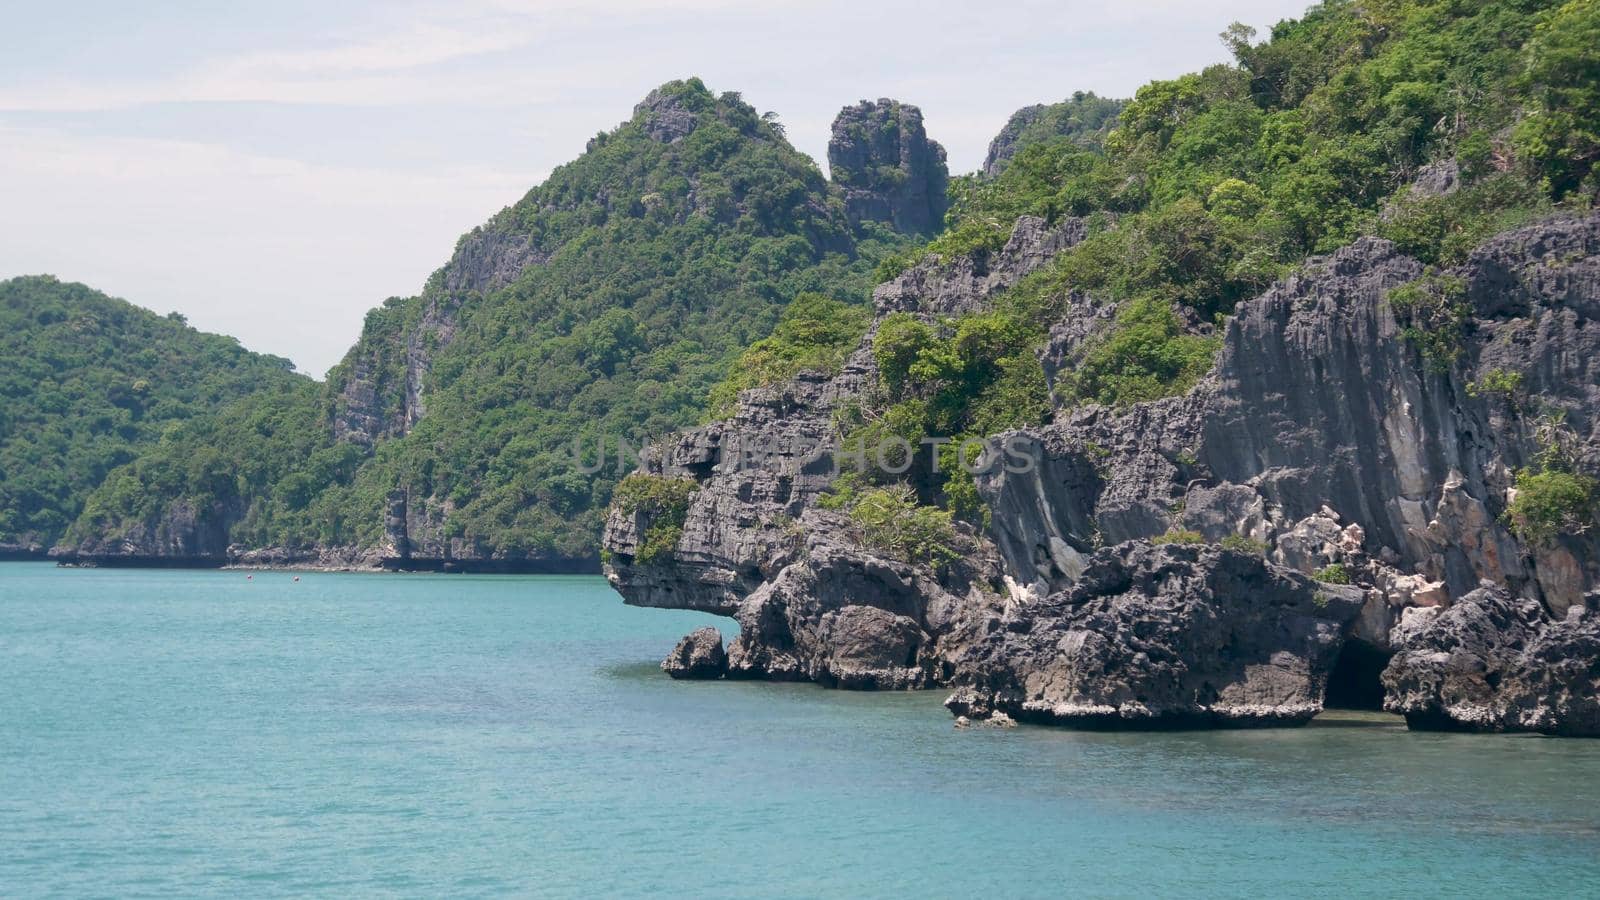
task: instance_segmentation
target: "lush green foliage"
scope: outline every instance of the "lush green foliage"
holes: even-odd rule
[[[1600,195],[1600,183],[1596,183],[1594,166],[1600,155],[1600,0],[1573,0],[1542,16],[1524,53],[1525,69],[1518,85],[1530,102],[1529,114],[1517,124],[1514,135],[1516,147],[1542,177],[1542,186],[1557,198],[1578,190],[1592,197]]]
[[[1127,101],[1100,97],[1092,92],[1077,91],[1065,101],[1040,107],[1029,122],[1016,132],[1012,139],[1013,147],[1020,149],[1038,143],[1064,139],[1083,147],[1099,148]]]
[[[1390,290],[1386,296],[1396,316],[1404,324],[1402,336],[1418,347],[1429,368],[1437,372],[1447,372],[1461,354],[1464,331],[1470,319],[1471,310],[1465,301],[1465,283],[1459,278],[1430,272],[1423,277]]]
[[[559,170],[494,224],[530,234],[553,255],[502,293],[464,307],[455,340],[434,362],[427,414],[410,436],[384,444],[357,482],[397,486],[450,505],[445,532],[492,552],[582,555],[592,547],[615,474],[610,468],[590,477],[572,471],[567,448],[576,435],[627,434],[637,443],[698,420],[709,395],[739,351],[771,331],[785,302],[807,291],[835,297],[863,297],[875,254],[895,246],[894,239],[856,241],[816,167],[735,95],[714,96],[695,80],[667,87],[696,114],[696,129],[676,143],[654,141],[638,119],[596,140],[587,154]]]
[[[1559,535],[1581,533],[1596,524],[1596,481],[1586,476],[1561,469],[1547,469],[1542,471],[1524,470],[1517,473],[1515,497],[1506,509],[1505,520],[1521,540],[1535,545],[1548,543]]]
[[[1050,300],[1076,290],[1125,305],[1111,334],[1101,336],[1078,369],[1070,392],[1078,399],[1122,404],[1185,391],[1208,365],[1208,341],[1182,322],[1207,322],[1254,294],[1303,258],[1374,230],[1429,263],[1453,264],[1484,237],[1542,214],[1591,176],[1599,114],[1594,2],[1471,4],[1450,0],[1333,0],[1277,26],[1264,44],[1247,27],[1233,26],[1223,36],[1238,62],[1142,87],[1120,116],[1101,153],[1067,141],[1034,143],[994,179],[964,182],[955,193],[948,230],[929,247],[947,258],[1002,247],[1018,215],[1089,216],[1096,227],[1088,240],[1012,291],[1033,296],[1011,307],[1033,323],[1049,322]],[[1409,334],[1435,366],[1449,366],[1459,325],[1454,304],[1422,306]],[[1444,197],[1412,193],[1407,184],[1423,165],[1448,156],[1459,160],[1465,187]],[[1517,122],[1516,140],[1507,143],[1507,128]]]
[[[158,441],[163,434],[254,390],[312,384],[294,373],[288,360],[247,352],[233,338],[197,332],[175,314],[164,317],[87,288],[48,277],[26,277],[0,282],[0,399],[0,544],[51,546],[81,511],[87,495],[112,471]],[[200,469],[209,463],[198,456],[183,462]]]
[[[1340,563],[1333,563],[1315,571],[1312,575],[1314,579],[1329,584],[1346,585],[1351,583],[1351,577],[1346,567]]]
[[[870,322],[870,313],[865,306],[837,301],[819,294],[806,292],[799,295],[783,312],[772,334],[755,342],[736,361],[725,379],[711,391],[709,415],[715,419],[732,413],[739,391],[784,381],[805,369],[835,374],[850,352],[858,345]]]
[[[949,512],[931,506],[919,505],[914,492],[907,485],[864,490],[853,497],[848,507],[849,516],[860,532],[864,544],[903,561],[938,566],[960,559],[959,541]]]
[[[1466,388],[1469,395],[1474,397],[1495,396],[1514,399],[1522,390],[1524,377],[1522,373],[1499,368],[1488,370],[1480,379],[1467,383]]]
[[[1035,326],[1010,311],[999,309],[988,313],[963,316],[932,326],[906,313],[891,314],[880,323],[872,347],[880,375],[884,407],[869,418],[859,410],[847,411],[839,423],[845,432],[842,445],[865,456],[871,463],[860,470],[872,481],[893,481],[896,470],[914,464],[903,457],[906,446],[920,454],[932,487],[942,493],[944,504],[966,521],[986,525],[987,513],[962,465],[963,444],[1001,431],[1048,422],[1051,412],[1047,383],[1033,347],[1041,336]],[[976,453],[969,447],[967,463],[976,463]]]
[[[1496,173],[1453,193],[1434,197],[1403,197],[1396,202],[1388,217],[1379,223],[1376,230],[1379,235],[1395,242],[1401,250],[1426,262],[1449,266],[1464,262],[1469,251],[1494,234],[1523,225],[1552,211],[1554,207],[1540,190],[1514,173]]]
[[[359,533],[374,542],[380,537],[383,519],[351,519],[344,511],[353,477],[367,454],[355,445],[331,441],[327,433],[325,387],[307,379],[261,389],[209,415],[197,416],[171,428],[131,464],[112,472],[87,501],[81,516],[67,534],[73,542],[95,536],[114,537],[161,518],[176,499],[216,522],[232,522],[229,539],[250,546],[301,546],[309,542],[342,543]]]
[[[1210,368],[1220,344],[1220,336],[1202,336],[1188,333],[1180,324],[1170,305],[1146,297],[1126,303],[1118,312],[1115,327],[1101,340],[1094,343],[1067,381],[1074,396],[1107,404],[1121,405],[1147,401],[1189,390]]]
[[[1182,545],[1201,544],[1205,542],[1204,536],[1197,531],[1182,529],[1170,529],[1168,531],[1151,539],[1152,544],[1178,544]]]

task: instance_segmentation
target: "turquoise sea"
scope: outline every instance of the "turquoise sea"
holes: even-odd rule
[[[710,617],[626,607],[600,578],[318,574],[81,570],[17,563],[0,565],[0,896],[495,896],[502,895],[833,896],[1572,896],[1600,891],[1600,742],[1520,737],[1411,734],[1387,718],[1349,714],[1299,730],[1163,734],[1078,733],[1040,728],[954,731],[939,694],[852,694],[799,685],[670,682],[655,665],[678,637]]]

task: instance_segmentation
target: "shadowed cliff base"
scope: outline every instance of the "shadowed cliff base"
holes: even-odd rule
[[[1380,677],[1393,655],[1361,638],[1349,638],[1342,647],[1329,678],[1324,703],[1324,709],[1367,711],[1381,711],[1383,707],[1384,689]]]

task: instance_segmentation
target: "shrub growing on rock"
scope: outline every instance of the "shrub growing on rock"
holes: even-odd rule
[[[690,502],[698,486],[693,481],[635,472],[619,483],[613,495],[616,506],[627,514],[644,513],[648,518],[648,524],[639,544],[636,560],[639,564],[648,565],[664,560],[672,553],[681,537]]]
[[[901,485],[866,491],[855,497],[850,509],[850,519],[860,530],[863,543],[903,561],[938,566],[959,559],[958,540],[950,513],[934,507],[918,505],[913,490]]]
[[[1596,484],[1594,479],[1573,472],[1554,470],[1536,472],[1524,470],[1517,474],[1515,497],[1506,509],[1505,519],[1515,534],[1523,541],[1535,545],[1546,544],[1559,535],[1582,533],[1595,523],[1595,506]]]
[[[1351,577],[1345,566],[1339,563],[1334,563],[1316,570],[1311,577],[1319,581],[1331,584],[1346,585],[1351,583]]]

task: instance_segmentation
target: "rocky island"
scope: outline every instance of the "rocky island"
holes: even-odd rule
[[[1112,150],[1024,154],[967,194],[931,251],[874,291],[872,322],[833,368],[800,370],[743,392],[730,416],[656,445],[606,524],[607,577],[630,604],[715,612],[738,622],[724,662],[675,669],[680,676],[807,680],[847,689],[949,688],[952,713],[1098,728],[1300,725],[1333,701],[1402,713],[1411,727],[1600,736],[1600,494],[1600,216],[1547,179],[1512,216],[1489,193],[1519,194],[1518,134],[1502,117],[1540,114],[1480,111],[1487,134],[1437,138],[1372,209],[1341,245],[1275,266],[1261,261],[1287,251],[1265,181],[1282,187],[1304,160],[1234,162],[1240,179],[1212,175],[1203,207],[1170,184],[1164,156],[1231,116],[1307,114],[1318,94],[1261,96],[1277,56],[1351,8],[1331,6],[1265,45],[1239,44],[1240,65],[1141,90],[1106,140]],[[949,449],[975,439],[986,449],[973,469],[957,469]],[[1327,221],[1302,224],[1322,236],[1299,246],[1329,246],[1342,229]],[[1410,51],[1402,35],[1352,70]],[[1047,212],[996,221],[1027,195]],[[1549,34],[1522,48],[1532,57],[1551,48]],[[1180,106],[1201,125],[1170,124]],[[718,659],[699,632],[697,659]]]

